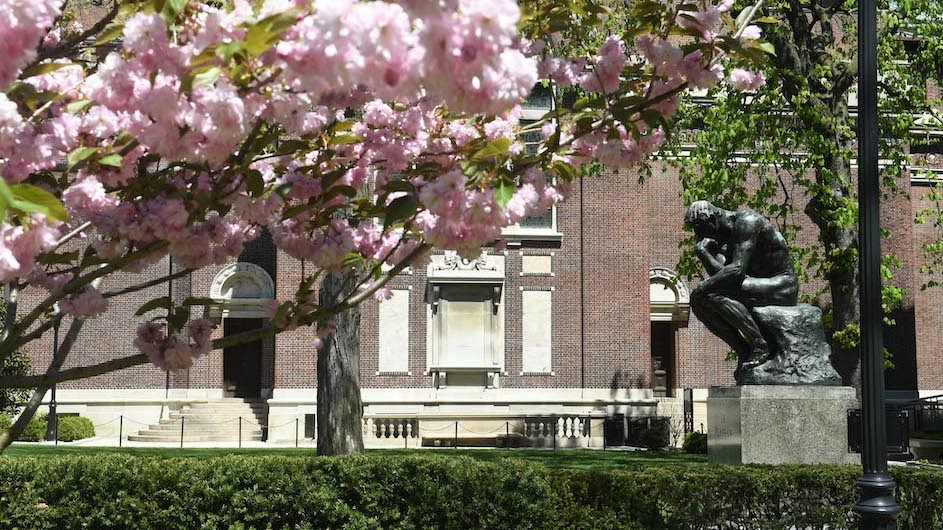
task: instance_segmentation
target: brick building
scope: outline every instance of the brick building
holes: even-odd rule
[[[705,422],[703,403],[709,385],[732,385],[733,362],[725,360],[727,348],[688,311],[688,294],[693,285],[675,278],[685,205],[679,195],[679,178],[665,165],[640,184],[637,175],[626,172],[575,182],[571,199],[542,218],[532,218],[506,233],[507,247],[499,252],[489,248],[477,261],[464,261],[449,253],[437,252],[428,266],[413,267],[391,282],[393,297],[386,302],[363,304],[361,372],[365,413],[374,434],[377,424],[409,425],[426,436],[459,420],[468,432],[483,432],[511,421],[553,416],[680,414],[681,389],[694,388],[696,425]],[[215,352],[198,360],[191,369],[165,374],[148,364],[58,387],[59,412],[78,412],[102,424],[123,414],[130,422],[153,423],[185,403],[231,396],[256,400],[257,421],[268,426],[270,440],[290,439],[302,421],[311,436],[316,394],[316,360],[311,329],[298,329],[256,343]],[[103,317],[89,321],[69,358],[72,365],[85,365],[128,354],[138,319],[133,312],[142,301],[169,293],[175,299],[210,296],[221,302],[206,313],[220,322],[218,337],[265,325],[261,304],[267,298],[289,298],[304,273],[305,264],[277,251],[267,236],[247,246],[238,262],[214,270],[205,269],[116,303]],[[910,197],[902,195],[884,204],[883,222],[892,232],[884,247],[903,258],[894,280],[908,292],[894,328],[887,329],[887,344],[896,365],[888,374],[888,385],[900,399],[943,392],[943,361],[938,357],[941,289],[920,290],[920,244],[933,238],[932,228],[912,223],[914,209],[920,207],[922,179],[904,183]],[[53,344],[48,336],[30,349],[37,367],[47,360]],[[153,265],[152,274],[165,273],[172,265],[166,261]],[[119,288],[120,276],[105,287]]]
[[[392,282],[393,298],[381,303],[369,302],[362,305],[361,376],[368,435],[391,426],[433,438],[459,420],[468,432],[494,432],[513,420],[523,430],[552,416],[680,414],[681,389],[694,389],[695,425],[707,422],[704,405],[708,386],[733,384],[734,362],[725,360],[728,348],[689,313],[687,296],[694,284],[676,279],[684,212],[678,176],[670,166],[657,167],[642,184],[632,171],[575,182],[570,200],[543,217],[530,219],[506,233],[506,249],[488,249],[477,261],[467,262],[440,251],[428,266],[411,268]],[[57,397],[61,413],[79,413],[94,420],[103,436],[118,428],[115,418],[126,417],[132,429],[145,430],[184,404],[210,400],[204,413],[230,423],[227,396],[249,399],[257,405],[243,410],[267,429],[270,440],[290,439],[303,421],[305,434],[312,435],[316,400],[316,360],[312,329],[300,329],[258,342],[208,354],[187,370],[166,374],[149,364],[58,386]],[[266,325],[261,305],[268,298],[290,299],[305,271],[305,264],[277,251],[269,238],[263,237],[249,245],[237,262],[217,269],[205,269],[129,297],[115,298],[108,313],[87,323],[65,367],[94,364],[130,353],[137,323],[149,315],[134,316],[142,301],[168,294],[177,301],[190,296],[216,298],[220,303],[206,312],[219,322],[216,337]],[[902,258],[894,279],[908,294],[885,338],[896,367],[888,372],[888,387],[900,399],[943,393],[943,357],[936,353],[941,343],[943,289],[920,290],[921,244],[936,239],[934,227],[912,224],[915,210],[926,205],[919,188],[928,182],[916,177],[901,184],[904,192],[884,204],[882,222],[892,233],[884,247]],[[28,348],[36,367],[47,366],[53,347],[50,333]],[[140,276],[109,278],[107,291],[138,283]],[[156,276],[174,268],[166,259],[144,273]],[[943,161],[926,156],[926,163],[943,173]],[[539,96],[530,112],[541,116]]]

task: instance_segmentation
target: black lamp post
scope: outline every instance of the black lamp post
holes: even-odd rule
[[[858,0],[858,169],[860,308],[861,350],[862,461],[863,475],[858,482],[861,492],[860,500],[852,510],[861,516],[861,530],[895,530],[900,509],[893,497],[896,484],[888,472],[884,388],[883,324],[880,266],[881,259],[880,240],[879,137],[877,76],[878,72],[877,57],[878,53],[876,0]]]
[[[58,441],[57,430],[58,425],[56,395],[56,383],[51,385],[51,392],[49,410],[47,418],[47,426],[46,441]],[[59,340],[58,336],[60,320],[56,319],[53,323],[53,359],[58,359]]]

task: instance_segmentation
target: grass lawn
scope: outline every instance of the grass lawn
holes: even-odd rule
[[[707,465],[706,455],[692,455],[679,452],[665,453],[651,453],[636,451],[569,450],[521,449],[376,449],[367,451],[367,455],[394,455],[433,454],[447,457],[466,456],[485,461],[498,461],[504,458],[519,458],[550,467],[597,470],[615,470],[654,465],[661,466],[694,466]],[[21,457],[53,458],[69,455],[92,455],[110,453],[166,458],[175,457],[204,458],[231,455],[272,455],[306,457],[314,455],[314,448],[248,448],[244,449],[226,448],[143,448],[79,447],[24,444],[14,444],[5,451],[4,456],[16,458]]]

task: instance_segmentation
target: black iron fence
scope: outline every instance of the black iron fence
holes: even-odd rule
[[[909,453],[910,441],[910,410],[897,408],[887,408],[886,413],[887,453],[892,454],[902,454]],[[849,409],[847,417],[847,428],[849,452],[854,453],[860,453],[862,446],[862,418],[860,409]]]

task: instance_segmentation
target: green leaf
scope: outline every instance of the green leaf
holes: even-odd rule
[[[777,24],[781,21],[773,17],[768,16],[764,16],[754,20],[753,22],[755,23],[768,24]]]
[[[769,42],[762,42],[757,46],[762,50],[767,53],[774,56],[776,55],[775,48],[773,44]]]
[[[387,207],[384,223],[384,231],[396,223],[411,217],[415,214],[418,208],[418,202],[414,196],[410,195],[406,195],[394,199]]]
[[[120,154],[116,153],[112,153],[99,159],[98,162],[100,165],[116,167],[121,167],[122,163],[122,158]]]
[[[501,155],[507,152],[511,144],[510,138],[500,137],[489,142],[481,149],[472,155],[471,160],[474,161],[480,161],[489,158]]]
[[[61,202],[51,193],[39,187],[23,183],[9,185],[9,189],[14,199],[10,204],[11,207],[24,211],[39,213],[56,220],[65,221],[69,221],[69,216]]]
[[[329,142],[330,145],[339,145],[354,144],[362,142],[362,138],[355,135],[349,134],[343,134],[336,136],[332,137]]]
[[[22,71],[20,78],[23,79],[51,72],[74,64],[70,62],[47,62],[36,64]]]
[[[181,11],[185,8],[189,1],[190,0],[164,0],[162,8],[158,10],[168,22],[175,20]]]
[[[257,170],[247,170],[243,175],[243,178],[246,186],[246,190],[250,197],[257,197],[261,195],[264,189],[264,179],[261,173]]]
[[[307,149],[309,145],[307,141],[296,139],[289,139],[280,142],[276,150],[276,154],[281,155],[285,155],[292,154],[298,151]]]
[[[211,67],[195,75],[191,84],[191,88],[211,85],[220,77],[222,70],[218,67]]]
[[[67,160],[70,169],[71,169],[78,164],[88,159],[96,153],[101,148],[97,147],[79,147],[74,150],[68,155]]]
[[[89,106],[93,102],[89,99],[80,99],[70,103],[66,106],[66,110],[70,113],[77,113],[83,110]]]
[[[40,255],[37,259],[38,262],[44,265],[66,265],[71,264],[79,258],[80,251],[76,250],[76,251],[57,253],[47,253]]]
[[[511,199],[516,191],[516,186],[509,182],[502,180],[494,190],[495,196],[501,208],[505,208],[508,203]]]
[[[737,28],[743,27],[747,20],[750,14],[751,8],[744,8],[738,15],[736,19],[735,24]]]
[[[298,10],[293,9],[286,12],[281,13],[265,18],[248,28],[244,40],[246,50],[253,56],[258,56],[265,52],[275,44],[282,33],[295,24],[298,14]]]
[[[101,46],[110,42],[122,34],[124,29],[124,23],[112,23],[105,27],[105,28],[99,35],[94,42],[94,46]]]
[[[169,310],[172,306],[172,299],[168,296],[163,296],[151,300],[141,305],[135,313],[136,316],[141,316],[150,311],[162,308],[166,308]]]

